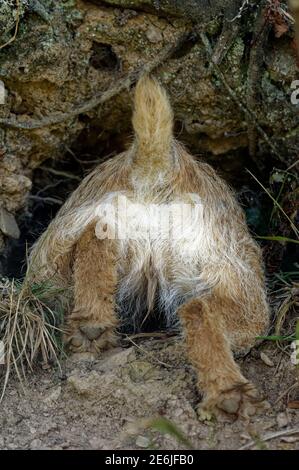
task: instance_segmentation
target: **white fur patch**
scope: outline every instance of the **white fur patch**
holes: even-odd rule
[[[119,273],[120,279],[118,297],[122,304],[129,303],[133,297],[136,304],[141,306],[146,303],[149,311],[152,307],[158,292],[159,294],[158,302],[168,318],[168,323],[172,324],[175,320],[175,313],[179,304],[186,299],[200,295],[208,289],[207,283],[201,279],[201,267],[208,250],[207,243],[208,238],[204,221],[203,207],[199,196],[195,194],[183,194],[180,200],[174,200],[162,203],[141,202],[137,200],[133,200],[131,194],[119,193],[108,193],[95,210],[98,220],[95,232],[99,239],[116,239],[119,249]]]
[[[161,197],[158,190],[151,193],[135,188],[134,192],[127,191],[106,193],[102,198],[90,204],[85,204],[63,216],[60,221],[60,238],[53,237],[46,247],[54,245],[58,257],[60,253],[60,247],[65,250],[66,244],[70,247],[90,223],[96,222],[96,236],[100,239],[110,238],[116,241],[119,254],[119,282],[117,295],[118,303],[124,306],[129,320],[140,324],[140,316],[144,315],[144,310],[150,311],[154,305],[159,304],[170,326],[177,320],[176,313],[178,306],[191,298],[206,295],[221,280],[224,284],[229,283],[232,272],[242,279],[250,279],[254,274],[250,267],[240,255],[247,235],[243,232],[233,231],[227,223],[220,227],[218,219],[224,218],[226,209],[220,200],[218,208],[212,208],[196,194],[185,193],[176,198],[170,195]],[[48,249],[40,250],[43,257],[47,261]],[[50,260],[55,268],[55,257]]]

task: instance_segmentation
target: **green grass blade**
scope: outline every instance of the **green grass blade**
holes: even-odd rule
[[[192,443],[190,441],[178,427],[171,421],[163,417],[159,417],[154,419],[150,422],[149,427],[158,431],[164,434],[165,434],[169,435],[173,437],[179,442],[186,446],[187,448],[192,449],[193,447]]]
[[[282,243],[294,243],[299,244],[299,240],[297,240],[289,238],[282,236],[258,236],[255,238],[261,239],[273,241],[276,241]]]

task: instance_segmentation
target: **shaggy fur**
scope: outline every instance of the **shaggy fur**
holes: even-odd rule
[[[83,180],[34,247],[31,253],[29,275],[35,281],[50,279],[54,285],[70,287],[70,300],[72,308],[66,319],[67,330],[66,341],[71,351],[97,352],[115,342],[115,327],[126,320],[140,328],[157,303],[164,313],[169,327],[179,322],[183,329],[189,358],[198,373],[198,387],[205,395],[200,409],[203,415],[222,410],[233,414],[248,415],[256,410],[257,394],[254,388],[243,376],[233,358],[232,352],[245,352],[254,345],[256,336],[264,333],[268,325],[269,312],[266,298],[260,249],[249,234],[243,213],[229,188],[208,164],[196,161],[173,137],[173,115],[166,93],[155,80],[145,76],[137,83],[133,121],[135,139],[129,150],[100,165]],[[171,212],[171,232],[174,236],[168,237],[160,223],[166,210],[175,204],[177,211]],[[190,211],[180,231],[180,211],[187,204]],[[139,229],[143,229],[143,237],[133,236]],[[150,230],[155,224],[158,228],[154,233]],[[154,206],[154,215],[149,209]],[[123,215],[128,207],[128,216]],[[111,237],[102,237],[105,232]]]

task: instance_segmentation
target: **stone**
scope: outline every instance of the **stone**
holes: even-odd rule
[[[148,40],[152,43],[157,43],[162,41],[163,37],[159,29],[155,27],[151,26],[150,26],[146,32],[146,36]]]
[[[276,419],[278,427],[281,428],[285,427],[289,424],[289,420],[288,416],[285,412],[281,412],[277,415]]]
[[[67,382],[75,392],[79,395],[88,397],[96,393],[98,388],[99,378],[99,374],[95,371],[91,371],[87,376],[81,376],[80,374],[76,373],[70,376],[67,380]]]
[[[14,215],[7,211],[4,207],[0,207],[0,229],[4,235],[5,235],[11,238],[18,239],[20,236],[20,231],[16,221]]]
[[[299,435],[297,436],[285,436],[281,437],[281,441],[283,442],[290,443],[294,443],[298,441],[299,439]]]
[[[134,347],[132,347],[125,349],[119,348],[115,348],[108,351],[103,359],[98,366],[98,370],[104,371],[113,370],[120,367],[124,367],[127,363],[135,359]]]
[[[274,362],[263,352],[261,352],[260,357],[261,359],[267,366],[272,367],[274,366]]]
[[[30,445],[30,449],[33,450],[37,450],[41,449],[42,445],[42,443],[40,439],[33,439],[35,440],[31,441]]]
[[[144,448],[148,448],[149,444],[150,444],[150,442],[148,438],[144,436],[138,436],[136,440],[136,445],[139,447]]]
[[[44,402],[48,404],[52,404],[56,402],[60,396],[61,392],[61,386],[57,386],[59,387],[56,387],[48,394],[44,400]]]
[[[14,174],[12,175],[3,177],[1,182],[2,184],[2,190],[9,195],[15,195],[23,193],[23,192],[31,189],[32,185],[32,184],[31,180],[27,177],[23,175],[18,174],[18,175]]]

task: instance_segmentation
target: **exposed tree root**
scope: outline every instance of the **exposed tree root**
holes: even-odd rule
[[[19,28],[20,18],[20,6],[21,8],[20,0],[16,0],[16,9],[17,7],[16,16],[16,20],[14,33],[12,37],[5,43],[1,45],[0,46],[0,50],[4,48],[13,42],[14,42],[17,36]]]

